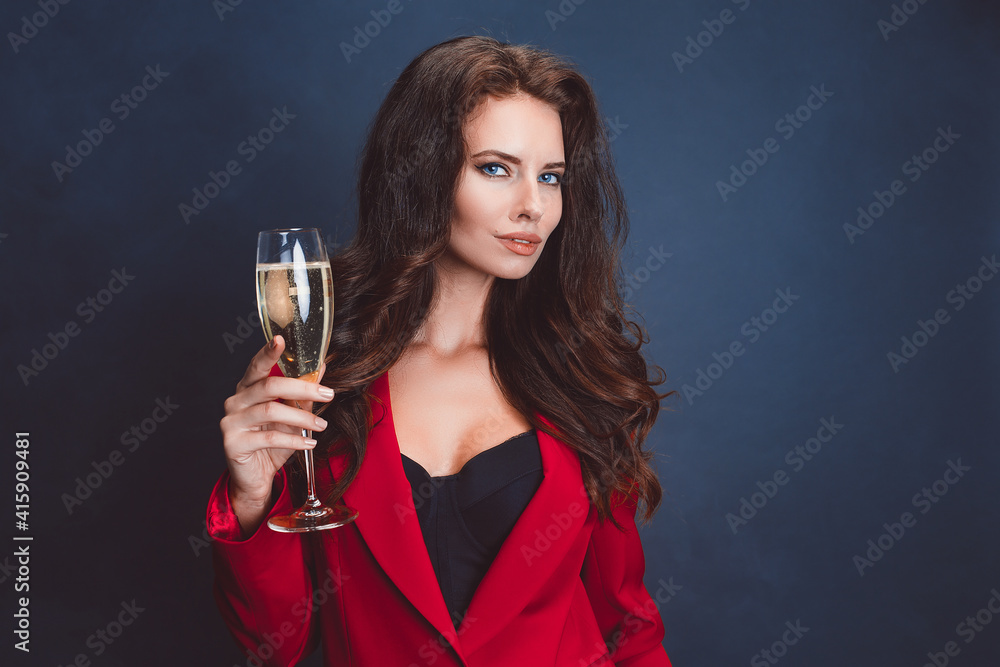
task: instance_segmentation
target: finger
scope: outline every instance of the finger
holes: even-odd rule
[[[259,350],[252,360],[245,374],[237,385],[237,391],[247,388],[262,379],[268,377],[271,369],[279,358],[284,348],[284,341],[282,336],[278,335],[273,337],[271,341]]]
[[[293,406],[311,413],[313,412],[313,400],[296,400],[286,404],[294,405]]]
[[[259,432],[262,425],[279,424],[295,428],[319,431],[326,429],[326,421],[305,410],[297,408],[275,401],[266,401],[234,413],[223,418],[223,433],[244,430]]]
[[[290,404],[298,401],[302,407],[307,407],[303,403],[310,403],[314,401],[325,402],[333,399],[334,391],[317,383],[299,379],[280,376],[265,376],[252,385],[239,391],[225,401],[226,415],[233,414],[263,402],[278,400],[282,400]]]
[[[245,434],[239,441],[238,446],[226,451],[228,456],[234,463],[243,464],[250,462],[254,454],[262,450],[285,450],[291,452],[288,450],[310,450],[316,448],[316,440],[297,434],[288,433],[281,431],[263,431]]]
[[[324,402],[331,400],[335,394],[333,389],[322,385],[322,381],[325,375],[327,365],[324,361],[319,368],[317,382],[317,392],[320,396],[319,401]],[[313,401],[318,399],[312,399],[306,402],[300,402],[298,406],[304,409],[313,411]]]

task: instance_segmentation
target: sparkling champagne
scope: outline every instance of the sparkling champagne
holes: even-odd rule
[[[277,363],[285,376],[316,381],[320,367],[326,355],[333,321],[333,302],[332,279],[329,261],[315,261],[298,263],[261,263],[257,265],[258,308],[267,340],[279,334],[284,338],[285,348]]]
[[[277,361],[283,375],[316,382],[327,352],[333,325],[333,296],[332,273],[324,241],[318,228],[286,228],[262,231],[258,234],[257,253],[257,283],[258,307],[265,336],[269,341],[280,334],[286,345]],[[289,513],[272,516],[266,521],[272,530],[287,533],[311,532],[336,528],[356,520],[357,511],[345,505],[341,500],[328,507],[317,496],[313,451],[307,448],[301,451],[305,473],[307,498],[299,508]],[[285,403],[303,409],[297,400],[283,399]],[[309,429],[301,429],[302,438],[312,438]]]

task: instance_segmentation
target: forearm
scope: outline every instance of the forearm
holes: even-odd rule
[[[273,491],[274,501],[269,498],[262,510],[260,502],[241,505],[238,493],[235,498],[229,496],[228,473],[219,480],[210,499],[207,518],[209,533],[213,537],[214,591],[217,605],[232,635],[243,648],[251,653],[257,653],[269,637],[282,637],[280,650],[272,646],[274,656],[261,662],[270,665],[292,664],[317,646],[314,609],[308,602],[312,594],[311,555],[301,536],[275,532],[263,523],[268,515],[292,510],[284,473],[279,473]]]
[[[635,499],[612,510],[615,517],[626,530],[620,531],[608,522],[595,527],[581,575],[588,592],[597,622],[610,646],[611,658],[615,664],[630,667],[669,667],[670,661],[662,645],[665,631],[657,605],[643,584],[645,561],[641,543],[635,523]]]
[[[263,496],[255,497],[248,493],[241,492],[232,488],[232,481],[230,477],[229,488],[229,498],[232,510],[236,516],[241,528],[241,539],[246,539],[256,532],[273,507],[276,496],[273,485],[269,492]]]

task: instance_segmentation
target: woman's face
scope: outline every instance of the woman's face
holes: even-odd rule
[[[532,97],[519,95],[501,99],[489,97],[474,110],[465,124],[464,133],[468,156],[459,177],[448,254],[449,264],[454,263],[489,275],[507,279],[520,279],[531,270],[544,248],[546,241],[560,221],[562,210],[561,183],[565,167],[561,120],[555,108]],[[529,242],[523,243],[509,239],[511,235]]]

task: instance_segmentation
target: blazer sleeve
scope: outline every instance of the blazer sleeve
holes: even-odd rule
[[[228,490],[229,472],[225,471],[211,493],[205,522],[213,539],[214,598],[229,631],[248,656],[254,656],[258,664],[279,666],[292,665],[317,648],[319,634],[311,600],[313,590],[311,552],[302,534],[277,533],[263,521],[254,534],[243,540],[240,526],[230,504]],[[285,472],[283,468],[275,477],[280,493],[268,517],[293,510]]]
[[[671,663],[662,644],[665,632],[658,607],[643,584],[645,561],[635,519],[637,504],[634,500],[616,492],[612,500],[613,515],[625,531],[618,530],[610,521],[599,522],[593,531],[581,573],[582,578],[599,626],[610,651],[610,658],[616,665],[630,667],[670,667]]]

